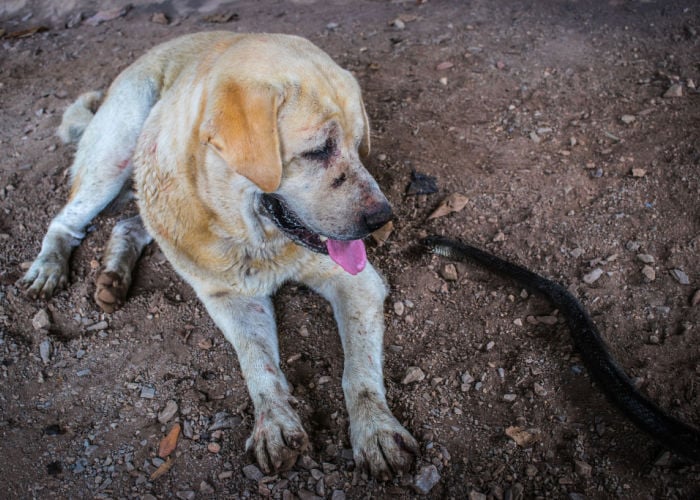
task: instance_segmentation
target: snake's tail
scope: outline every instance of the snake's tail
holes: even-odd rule
[[[537,291],[544,295],[559,309],[566,319],[574,344],[591,376],[613,404],[641,429],[648,433],[661,444],[681,456],[694,462],[700,462],[700,431],[668,414],[636,389],[631,381],[611,355],[604,341],[584,307],[566,288],[519,265],[509,262],[477,248],[445,237],[431,236],[421,242],[434,253],[458,261],[474,261],[489,269],[514,279],[527,288]]]

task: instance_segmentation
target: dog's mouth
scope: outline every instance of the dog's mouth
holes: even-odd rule
[[[300,219],[285,203],[280,197],[273,194],[261,194],[261,204],[267,215],[284,234],[296,243],[318,253],[326,254],[347,272],[353,275],[357,274],[363,270],[367,262],[365,247],[361,239],[347,240],[338,240],[327,237],[311,230],[302,223]]]

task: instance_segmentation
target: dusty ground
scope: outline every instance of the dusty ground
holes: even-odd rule
[[[46,17],[30,3],[1,19],[0,100],[0,239],[0,468],[5,498],[91,497],[130,498],[253,497],[414,497],[414,476],[380,484],[353,470],[340,384],[342,354],[328,306],[308,290],[291,284],[276,296],[283,366],[294,389],[315,449],[290,472],[258,481],[242,448],[252,426],[251,410],[236,358],[188,286],[177,277],[156,246],[146,249],[128,305],[113,315],[101,315],[92,300],[93,280],[114,215],[98,217],[72,262],[71,287],[46,303],[29,301],[14,284],[35,254],[48,224],[67,198],[66,172],[74,152],[53,137],[63,109],[82,91],[105,88],[114,76],[150,46],[180,34],[215,29],[296,33],[310,38],[358,76],[373,124],[373,153],[368,165],[396,208],[395,229],[384,246],[370,245],[370,256],[392,287],[386,310],[385,373],[391,407],[422,443],[417,472],[432,464],[441,476],[428,495],[433,498],[691,498],[699,495],[700,468],[680,464],[611,409],[580,365],[561,319],[546,302],[478,268],[460,264],[453,282],[443,260],[423,254],[414,244],[420,236],[435,232],[464,238],[567,284],[591,311],[616,356],[647,394],[679,418],[700,426],[700,307],[690,300],[700,285],[700,94],[700,8],[695,1],[622,1],[319,2],[243,1],[211,11],[238,15],[223,25],[205,20],[207,13],[176,9],[180,2],[149,6],[143,1],[122,17],[94,26],[79,22],[73,10]],[[158,443],[176,420],[186,427],[172,470],[152,481]],[[463,211],[429,221],[426,216],[451,192],[470,198]],[[436,177],[438,194],[406,196],[412,170]],[[539,438],[521,447],[505,434],[515,425]],[[163,425],[157,415],[171,399],[178,405],[176,415]],[[425,380],[401,384],[410,366],[421,367]],[[13,32],[42,25],[50,30],[17,39]],[[582,278],[597,268],[604,273],[589,285]],[[155,12],[167,13],[170,24],[152,22]],[[34,324],[39,311],[48,312],[48,324]],[[211,430],[216,416],[226,429]],[[84,18],[97,11],[83,6]]]

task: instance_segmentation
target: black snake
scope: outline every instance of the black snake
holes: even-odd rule
[[[472,246],[440,236],[432,236],[422,240],[422,244],[435,254],[461,261],[473,261],[489,269],[514,279],[524,286],[537,291],[544,295],[556,306],[566,319],[574,344],[591,376],[613,404],[641,429],[645,431],[665,447],[685,458],[694,462],[700,462],[700,431],[670,415],[638,391],[630,379],[611,355],[603,339],[589,315],[581,304],[566,288],[519,265],[512,263]]]

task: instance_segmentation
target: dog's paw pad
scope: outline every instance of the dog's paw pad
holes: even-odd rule
[[[111,271],[102,271],[98,276],[96,280],[96,289],[94,298],[99,307],[106,313],[112,313],[123,305],[125,301],[128,289],[128,283],[118,273]]]
[[[306,451],[309,447],[308,437],[302,426],[298,416],[290,406],[285,408],[277,408],[260,413],[255,425],[253,433],[247,441],[246,446],[249,452],[252,452],[261,468],[267,474],[274,473],[290,469],[296,462],[300,454]]]

